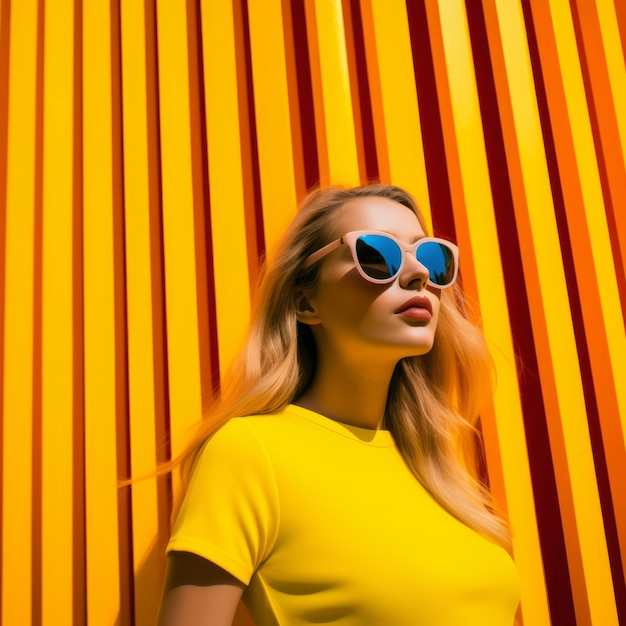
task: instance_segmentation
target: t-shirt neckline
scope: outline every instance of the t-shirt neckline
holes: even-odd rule
[[[293,404],[289,404],[285,410],[285,413],[301,418],[318,425],[337,434],[370,446],[386,447],[395,445],[392,434],[389,430],[381,429],[370,429],[356,426],[340,422],[309,409]]]

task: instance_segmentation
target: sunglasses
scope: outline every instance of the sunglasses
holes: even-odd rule
[[[343,244],[349,246],[357,270],[364,279],[372,283],[383,284],[393,281],[401,271],[404,261],[406,252],[411,253],[429,272],[428,284],[438,288],[450,287],[456,280],[458,269],[458,249],[456,245],[446,240],[432,237],[424,237],[411,244],[402,243],[389,234],[376,231],[353,231],[319,249],[305,260],[302,269],[306,269]]]

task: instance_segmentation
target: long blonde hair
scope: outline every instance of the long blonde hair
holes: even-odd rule
[[[482,333],[463,315],[461,289],[457,285],[442,292],[438,326],[433,347],[427,355],[399,360],[391,379],[383,425],[390,430],[407,465],[419,481],[443,507],[462,522],[498,544],[509,547],[508,526],[494,513],[490,494],[475,477],[471,450],[475,449],[477,433],[475,426],[482,403],[491,393],[491,362]],[[304,259],[330,241],[333,215],[350,199],[371,196],[383,197],[396,201],[414,212],[425,230],[425,223],[413,198],[406,192],[395,186],[376,184],[348,189],[333,187],[318,190],[309,195],[263,268],[253,307],[249,332],[243,348],[224,378],[220,392],[207,411],[195,434],[182,454],[161,469],[166,472],[181,463],[185,482],[202,444],[232,417],[276,413],[298,398],[310,383],[316,368],[316,348],[310,329],[297,321],[294,295],[297,287],[313,287],[317,278],[319,266],[315,265],[302,272]]]

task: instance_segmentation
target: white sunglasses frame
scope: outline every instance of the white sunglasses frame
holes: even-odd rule
[[[452,253],[455,265],[454,274],[451,281],[445,285],[439,285],[428,279],[427,284],[439,289],[444,289],[453,285],[457,279],[458,273],[459,251],[455,244],[445,239],[434,237],[423,237],[411,244],[406,244],[387,232],[370,230],[361,230],[348,232],[340,238],[329,243],[307,257],[301,269],[306,270],[334,250],[344,244],[349,246],[356,269],[363,278],[369,282],[377,284],[386,284],[391,282],[399,276],[405,261],[406,253],[411,253],[417,260],[416,253],[419,246],[428,242],[438,243],[447,247]],[[403,252],[400,265],[397,272],[389,278],[379,279],[372,278],[366,274],[359,263],[356,248],[356,243],[359,237],[370,234],[384,236],[395,242]]]

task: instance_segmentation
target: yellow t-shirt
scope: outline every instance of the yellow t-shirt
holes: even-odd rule
[[[519,585],[516,568],[506,551],[480,536],[441,508],[407,469],[389,431],[364,429],[345,425],[291,404],[282,414],[233,418],[209,440],[200,453],[167,550],[192,552],[215,563],[248,585],[243,598],[258,626],[300,626],[318,624],[349,626],[512,626],[519,598]]]

